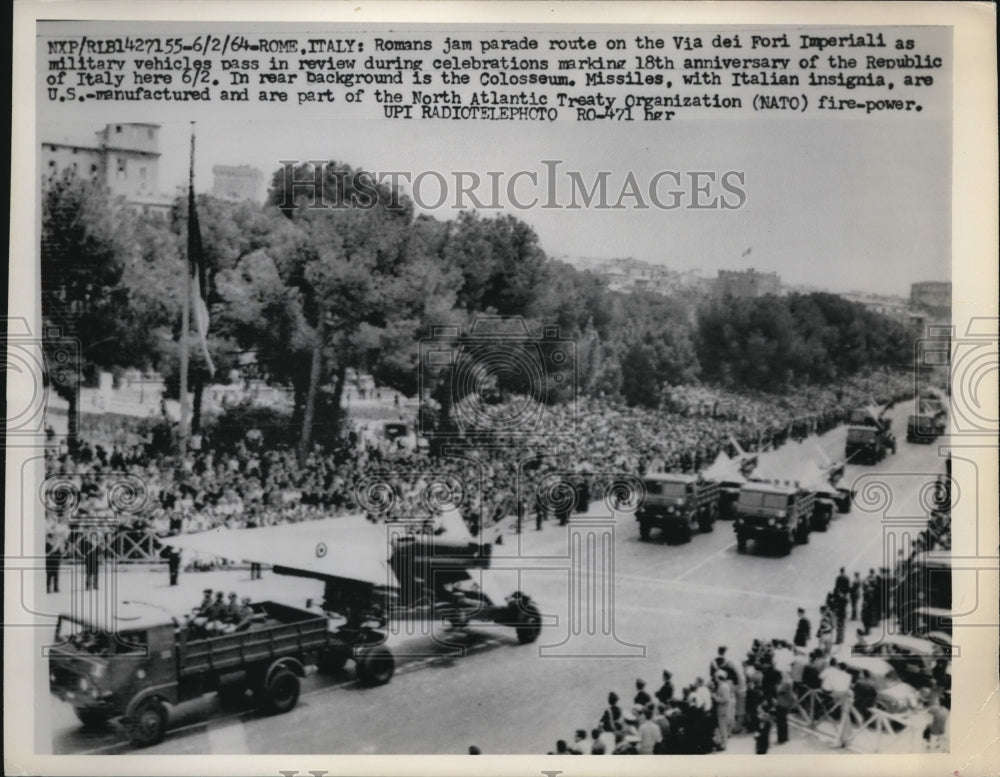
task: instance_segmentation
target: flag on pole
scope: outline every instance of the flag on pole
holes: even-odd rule
[[[209,353],[207,343],[209,316],[206,301],[208,288],[204,258],[193,185],[189,189],[188,242],[188,250],[189,272],[192,278],[192,308],[203,354],[210,376],[214,376],[215,368]]]

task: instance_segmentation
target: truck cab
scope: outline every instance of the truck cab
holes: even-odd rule
[[[177,643],[178,624],[156,609],[131,607],[112,615],[109,623],[99,623],[78,614],[62,615],[58,619],[54,645],[48,648],[51,692],[72,705],[77,716],[86,727],[96,726],[125,714],[129,701],[147,689],[176,683],[175,647]]]
[[[699,476],[674,473],[659,473],[644,477],[645,497],[636,512],[641,540],[649,540],[653,529],[658,529],[666,539],[684,542],[690,541],[695,532],[711,532],[718,513],[720,487],[718,483],[705,480]]]
[[[872,407],[855,409],[852,413],[847,431],[847,438],[845,456],[848,461],[864,461],[873,465],[884,459],[888,452],[896,453],[896,439],[891,430],[893,420]]]
[[[846,459],[850,461],[863,461],[873,465],[883,460],[889,451],[895,452],[895,439],[890,431],[874,426],[865,425],[863,426],[849,426],[847,430],[847,438],[845,452]]]
[[[753,540],[757,543],[769,543],[785,554],[789,553],[794,545],[808,542],[816,499],[815,494],[802,490],[798,486],[772,483],[752,482],[742,486],[736,508],[737,516],[734,522],[734,529],[737,535],[738,553],[746,552],[748,540]]]
[[[925,413],[908,415],[906,438],[908,442],[930,443],[945,432],[945,426],[944,419],[941,415]]]

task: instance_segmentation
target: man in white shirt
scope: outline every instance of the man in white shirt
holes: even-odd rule
[[[697,677],[695,686],[691,693],[690,701],[693,706],[703,712],[711,712],[712,704],[711,694],[702,677]]]
[[[662,741],[662,734],[660,726],[652,720],[654,711],[651,705],[644,710],[643,720],[638,729],[639,738],[638,749],[640,755],[649,755],[654,754],[656,746]]]

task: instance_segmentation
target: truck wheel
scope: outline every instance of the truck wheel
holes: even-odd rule
[[[795,538],[793,533],[790,530],[787,535],[782,537],[780,541],[780,551],[782,555],[790,555],[795,543]]]
[[[363,684],[370,686],[385,685],[391,678],[394,672],[395,664],[393,656],[390,650],[384,646],[381,645],[365,649],[357,659],[357,669],[358,675]]]
[[[714,528],[715,517],[711,511],[706,511],[701,517],[699,524],[700,531],[703,533],[711,533]]]
[[[157,744],[163,740],[167,729],[168,715],[166,707],[160,699],[148,699],[140,704],[132,715],[124,721],[130,741],[137,746],[144,747]]]
[[[82,708],[74,708],[75,714],[85,728],[92,729],[100,728],[106,725],[110,716],[105,712],[101,710]]]
[[[687,522],[677,530],[677,538],[680,543],[687,543],[691,541],[693,536],[693,530],[690,522]]]
[[[747,548],[747,539],[741,535],[737,535],[737,549],[738,553],[745,553]]]
[[[516,628],[517,637],[520,644],[528,644],[534,642],[539,635],[542,622],[541,615],[536,607],[531,604],[523,605],[524,611],[519,613],[518,624]]]
[[[810,536],[810,527],[807,521],[803,521],[800,525],[797,538],[798,544],[808,544]]]
[[[648,541],[650,537],[651,529],[650,525],[644,521],[640,521],[639,532],[640,539],[643,541]]]
[[[289,669],[282,667],[275,670],[271,676],[265,681],[261,701],[261,706],[267,713],[278,714],[288,712],[296,706],[299,697],[300,689],[299,678]]]

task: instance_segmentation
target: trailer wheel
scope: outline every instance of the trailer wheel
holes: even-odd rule
[[[166,707],[160,699],[152,698],[144,701],[140,704],[131,716],[124,721],[129,738],[133,744],[142,747],[154,745],[162,741],[167,730],[168,714]]]
[[[261,706],[267,712],[277,714],[288,712],[296,706],[299,697],[300,689],[299,678],[289,669],[282,667],[275,670],[265,682],[262,695]]]
[[[524,611],[519,613],[518,624],[516,627],[516,632],[518,640],[521,644],[528,644],[534,642],[540,634],[542,621],[540,611],[532,604],[523,605]]]
[[[106,725],[110,717],[107,713],[101,710],[84,708],[74,708],[75,714],[85,728],[92,729],[100,728]]]
[[[391,651],[385,646],[380,645],[364,649],[358,657],[356,662],[358,675],[363,684],[370,686],[384,685],[389,682],[394,673],[395,663]]]

